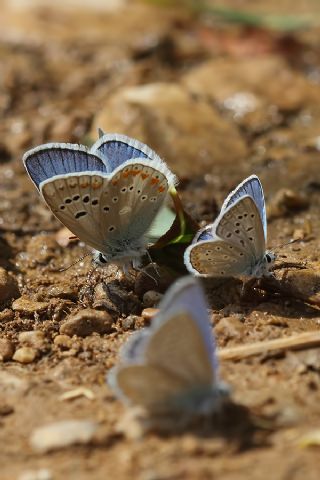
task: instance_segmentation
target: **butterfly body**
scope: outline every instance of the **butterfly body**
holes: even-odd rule
[[[120,135],[103,135],[90,150],[82,146],[67,144],[49,144],[38,147],[26,153],[24,157],[24,163],[31,178],[56,217],[79,238],[95,250],[94,259],[101,264],[113,262],[119,265],[138,264],[141,258],[146,252],[151,239],[148,234],[154,220],[166,201],[167,194],[174,184],[175,178],[166,165],[149,147],[133,139]]]
[[[108,377],[109,384],[120,398],[127,404],[142,406],[151,413],[161,414],[177,412],[196,413],[207,413],[219,407],[221,398],[226,394],[226,387],[218,380],[217,364],[214,341],[209,325],[205,301],[202,291],[194,278],[189,277],[180,280],[169,290],[160,305],[160,314],[154,318],[152,326],[134,334],[122,350],[119,365],[112,370]]]
[[[205,276],[224,277],[242,275],[252,276],[258,278],[263,276],[270,275],[270,268],[275,258],[274,254],[266,250],[266,220],[264,199],[261,185],[257,176],[251,176],[239,185],[227,198],[224,203],[220,214],[213,224],[206,227],[199,231],[193,242],[187,249],[185,253],[185,264],[189,271],[196,275]]]

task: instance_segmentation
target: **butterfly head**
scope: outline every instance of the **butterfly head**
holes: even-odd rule
[[[272,272],[270,271],[273,267],[276,256],[272,251],[266,251],[264,256],[261,261],[257,264],[255,266],[251,274],[251,275],[256,277],[259,278],[264,276],[268,276],[272,275]]]

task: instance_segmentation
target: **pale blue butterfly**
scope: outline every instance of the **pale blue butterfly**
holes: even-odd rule
[[[261,183],[257,175],[252,175],[239,184],[237,188],[230,193],[223,204],[220,214],[213,224],[207,226],[198,232],[192,243],[185,251],[184,260],[187,269],[195,275],[206,277],[226,277],[244,275],[260,278],[259,277],[270,275],[270,269],[275,259],[275,254],[266,250],[267,228],[265,202]]]
[[[152,226],[165,203],[170,189],[175,184],[175,177],[156,153],[146,145],[134,139],[118,134],[104,134],[100,131],[101,137],[89,150],[85,146],[65,143],[52,143],[41,145],[25,153],[23,162],[30,177],[55,216],[79,238],[95,250],[94,258],[97,263],[104,264],[111,262],[123,266],[125,272],[131,263],[134,267],[139,265],[141,257],[146,253],[148,245],[152,242]]]
[[[159,306],[160,312],[153,318],[151,326],[133,334],[126,344],[122,347],[119,364],[110,371],[108,377],[108,382],[115,393],[125,404],[139,406],[143,408],[152,414],[163,414],[171,412],[197,413],[202,414],[209,413],[218,409],[221,405],[221,400],[228,394],[229,388],[219,381],[215,342],[208,319],[207,304],[202,290],[197,280],[190,276],[178,280],[168,291]]]

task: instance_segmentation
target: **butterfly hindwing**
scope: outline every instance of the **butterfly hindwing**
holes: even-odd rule
[[[245,272],[250,264],[250,256],[244,250],[237,247],[237,246],[216,238],[211,241],[201,241],[188,247],[185,254],[185,262],[189,269],[193,271],[196,274],[200,274],[205,276],[222,277],[234,276],[239,275],[239,272]]]

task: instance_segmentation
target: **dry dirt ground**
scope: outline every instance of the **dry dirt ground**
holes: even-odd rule
[[[151,286],[141,275],[134,280],[116,279],[112,268],[96,271],[91,289],[85,288],[90,265],[90,257],[64,272],[59,272],[87,252],[84,245],[68,240],[68,234],[41,201],[22,167],[21,156],[26,149],[50,141],[89,143],[95,139],[98,126],[109,132],[125,133],[146,142],[158,152],[180,178],[179,192],[186,209],[201,225],[213,219],[226,194],[248,174],[258,173],[264,186],[268,209],[269,231],[268,245],[278,254],[276,276],[279,284],[251,288],[240,300],[238,282],[214,288],[207,284],[218,345],[222,348],[320,330],[320,261],[319,257],[320,199],[319,151],[320,147],[320,30],[316,26],[293,33],[274,32],[214,21],[180,9],[160,8],[141,2],[92,2],[89,9],[84,2],[57,2],[54,9],[45,2],[2,1],[0,24],[1,73],[0,78],[0,304],[0,357],[0,480],[73,479],[127,479],[150,480],[219,478],[225,480],[259,479],[308,480],[319,479],[320,383],[320,349],[268,354],[221,363],[221,377],[232,386],[234,403],[221,426],[218,419],[210,419],[194,428],[164,436],[153,433],[140,438],[130,438],[117,428],[126,411],[105,384],[106,371],[115,364],[119,348],[131,332],[149,323],[140,313],[151,304],[143,295]],[[34,430],[53,421],[86,420],[98,423],[98,430],[82,445],[74,445],[49,452],[37,451],[29,441]],[[94,310],[93,333],[83,328],[85,306]],[[158,290],[164,291],[170,282],[170,255]],[[298,14],[317,7],[317,2],[295,2]],[[273,3],[282,13],[292,9],[291,3],[278,1]],[[268,2],[255,2],[259,11]],[[241,6],[251,8],[254,2],[246,1]],[[284,246],[292,238],[298,242]]]

